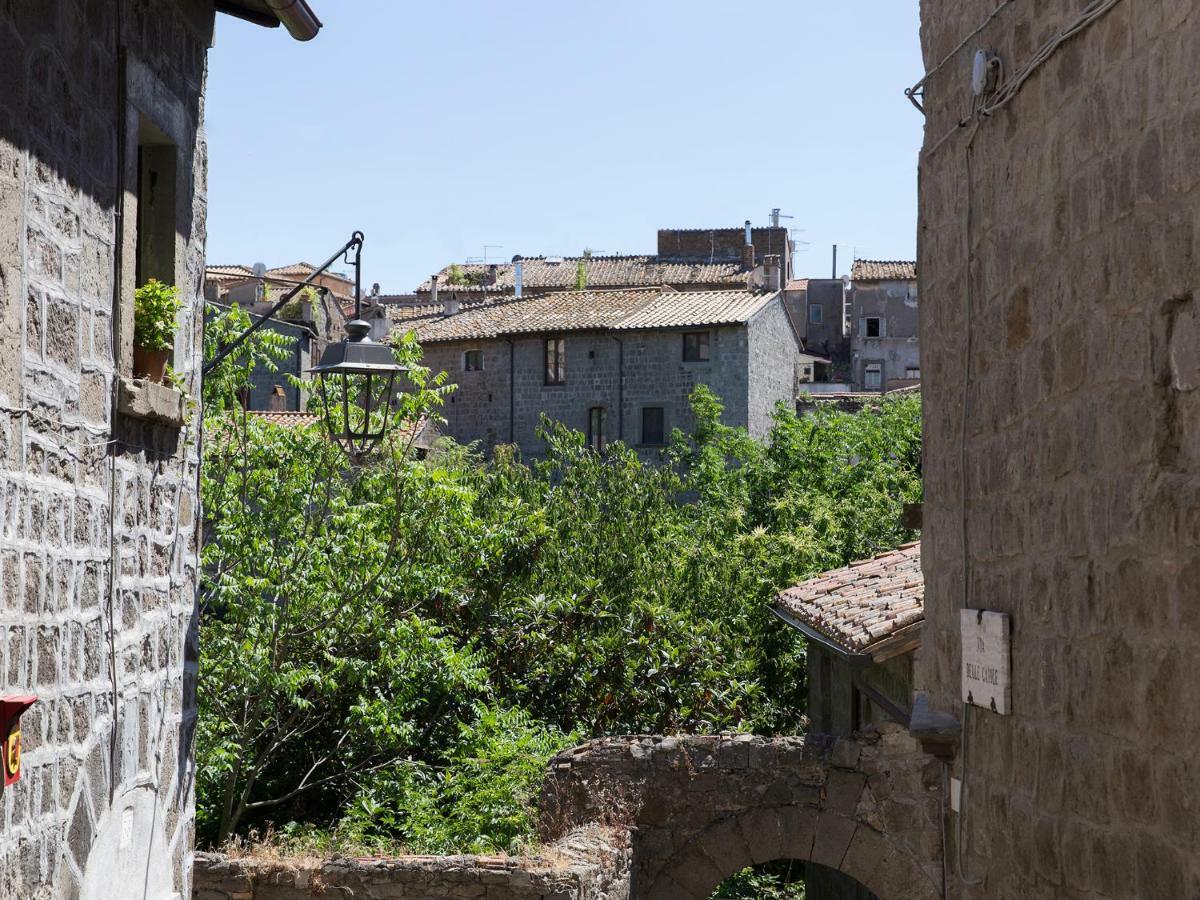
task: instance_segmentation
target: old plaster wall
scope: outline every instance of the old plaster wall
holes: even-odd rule
[[[930,900],[941,895],[941,765],[921,754],[903,727],[883,724],[846,739],[823,737],[767,738],[748,735],[602,738],[556,756],[551,762],[540,800],[543,834],[549,839],[583,823],[600,822],[633,828],[630,895],[634,900],[707,898],[722,881],[747,866],[779,859],[810,861],[848,875],[883,900]]]
[[[375,900],[540,900],[629,900],[629,836],[622,831],[592,826],[574,831],[533,857],[417,856],[382,859],[339,859],[322,862],[301,862],[227,858],[209,854],[197,854],[193,900],[307,900],[320,897],[343,896]]]
[[[23,718],[23,777],[0,794],[0,897],[113,897],[116,884],[126,897],[188,893],[192,831],[191,735],[194,721],[196,547],[198,455],[194,422],[179,428],[160,427],[113,411],[117,380],[130,366],[139,117],[145,117],[175,152],[174,215],[168,205],[154,263],[179,285],[186,306],[179,319],[174,364],[196,398],[201,324],[198,297],[203,264],[205,146],[201,131],[201,97],[214,12],[209,0],[59,0],[0,4],[0,363],[0,694],[35,694],[39,700]]]
[[[915,282],[903,281],[855,283],[851,291],[851,354],[853,386],[856,391],[866,390],[865,366],[870,363],[880,363],[883,389],[912,383],[905,375],[909,368],[920,369],[919,330],[919,314]],[[884,336],[868,338],[864,320],[869,317],[878,317],[884,321]]]
[[[967,793],[959,895],[974,897],[1185,897],[1200,892],[1200,819],[1195,747],[1200,739],[1200,696],[1191,661],[1200,627],[1200,366],[1196,226],[1200,203],[1200,9],[1189,0],[1124,0],[1050,56],[1009,104],[975,127],[957,127],[971,109],[970,63],[977,48],[993,48],[1013,74],[1087,5],[1081,0],[1006,4],[977,38],[932,75],[925,92],[926,136],[921,162],[919,266],[921,272],[925,497],[923,547],[928,627],[922,660],[936,706],[961,716],[959,610],[963,605],[1008,611],[1012,617],[1012,716],[972,710],[966,718]],[[927,69],[933,69],[998,8],[994,0],[922,0],[922,40]]]

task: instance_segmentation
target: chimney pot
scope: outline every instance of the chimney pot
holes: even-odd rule
[[[447,317],[455,315],[460,312],[462,307],[456,293],[452,293],[445,303],[442,314]]]
[[[778,291],[782,288],[781,279],[781,259],[779,255],[770,254],[764,256],[764,266],[765,286],[768,291]]]
[[[430,302],[435,305],[438,301],[438,291],[439,275],[434,273],[431,278]]]

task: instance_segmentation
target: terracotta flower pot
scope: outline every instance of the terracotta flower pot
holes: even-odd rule
[[[155,383],[161,383],[165,377],[170,351],[164,350],[150,350],[135,346],[133,357],[133,373],[135,378],[144,378]]]

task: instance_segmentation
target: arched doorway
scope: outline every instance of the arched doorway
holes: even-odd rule
[[[808,861],[784,859],[745,868],[721,883],[708,900],[878,900],[877,896],[850,877],[834,869]]]

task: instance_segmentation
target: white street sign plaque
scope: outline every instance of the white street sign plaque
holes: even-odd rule
[[[962,700],[1003,715],[1010,714],[1011,688],[1010,618],[1007,613],[969,609],[961,609],[960,614],[961,627],[962,687]]]

